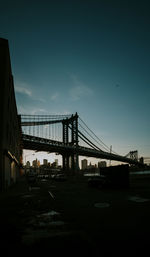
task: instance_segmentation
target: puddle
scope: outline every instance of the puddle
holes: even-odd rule
[[[69,231],[64,231],[60,230],[62,231],[55,230],[57,231],[52,230],[51,232],[51,230],[47,230],[43,229],[39,228],[41,229],[34,230],[30,229],[26,229],[24,235],[22,236],[22,240],[23,244],[27,245],[31,245],[36,242],[40,242],[41,239],[48,238],[58,237],[57,238],[59,237],[57,236],[62,237],[67,236],[71,234],[71,232]]]
[[[23,195],[22,198],[30,198],[34,195],[25,194],[27,195]]]
[[[143,198],[139,196],[129,196],[128,200],[139,203],[142,203],[150,201],[150,199]]]
[[[29,187],[29,191],[36,190],[40,190],[40,187]]]
[[[96,203],[94,206],[98,208],[105,208],[110,207],[110,204],[106,202],[101,202],[103,203]]]
[[[39,228],[44,228],[44,227],[48,229],[49,228],[54,228],[63,226],[66,224],[62,221],[58,220],[59,221],[48,221],[50,222],[44,221],[46,222],[42,221],[41,221],[35,224],[33,222],[34,227]]]
[[[53,211],[51,211],[37,215],[28,221],[28,225],[33,228],[36,229],[40,228],[44,228],[49,229],[47,228],[53,229],[64,226],[65,224],[64,222],[60,220],[60,213],[57,212],[52,210]]]
[[[55,198],[53,194],[49,191],[48,192],[53,199]]]
[[[61,235],[61,234],[65,228],[65,224],[66,224],[64,221],[60,220],[60,213],[53,210],[51,210],[51,211],[39,214],[35,216],[31,219],[29,220],[26,228],[23,235],[22,240],[24,244],[31,244],[43,238],[52,237],[56,235]]]
[[[37,215],[38,218],[49,217],[53,217],[61,214],[57,212],[52,210],[53,211],[51,211]]]
[[[49,227],[59,227],[64,225],[66,223],[62,221],[57,220],[59,221],[52,221],[47,224]]]

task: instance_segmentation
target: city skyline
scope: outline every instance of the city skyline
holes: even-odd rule
[[[148,118],[150,107],[149,66],[150,54],[149,47],[150,43],[149,30],[150,21],[149,14],[149,3],[146,1],[139,2],[132,1],[98,1],[85,1],[68,1],[57,1],[54,3],[44,3],[39,0],[35,7],[34,1],[30,1],[30,8],[27,1],[2,1],[2,6],[0,12],[1,32],[1,36],[9,40],[10,51],[15,90],[18,112],[28,114],[68,114],[78,112],[81,117],[95,133],[107,145],[113,147],[113,150],[121,155],[125,155],[132,150],[139,150],[139,156],[150,156],[150,144],[149,140],[150,122]],[[28,150],[24,155],[28,155]]]
[[[29,167],[34,167],[47,166],[53,168],[53,167],[57,168],[59,168],[57,167],[62,168],[62,163],[60,164],[58,159],[55,159],[54,162],[49,162],[49,160],[48,159],[44,159],[41,161],[36,158],[31,161],[26,161],[26,164],[25,162],[24,166]],[[79,164],[81,170],[85,170],[91,168],[96,168],[105,167],[107,166],[107,162],[105,161],[97,161],[97,163],[93,164],[92,163],[92,162],[87,159],[89,158],[85,158],[81,160]]]

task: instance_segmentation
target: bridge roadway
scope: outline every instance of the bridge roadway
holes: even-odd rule
[[[70,144],[66,145],[63,142],[37,137],[24,134],[22,136],[23,149],[33,150],[35,151],[39,151],[54,152],[58,153],[62,155],[68,153],[68,155],[75,154],[77,153],[79,156],[83,156],[92,157],[103,159],[119,161],[131,164],[137,164],[139,163],[135,160],[122,156],[106,152],[88,148],[87,147],[79,146],[80,145],[76,146]]]

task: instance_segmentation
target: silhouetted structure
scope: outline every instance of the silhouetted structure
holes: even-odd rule
[[[87,159],[85,159],[81,161],[81,169],[83,170],[87,169],[88,163]]]
[[[0,190],[3,190],[9,186],[16,181],[19,175],[19,171],[21,154],[21,133],[20,118],[17,113],[16,101],[15,99],[13,79],[11,68],[10,56],[9,51],[8,40],[0,38],[0,98],[1,106],[0,111],[1,123],[0,130],[1,128],[0,135]]]
[[[78,157],[81,156],[93,157],[101,159],[121,161],[126,163],[133,164],[138,164],[138,160],[134,158],[128,158],[125,156],[121,156],[117,154],[112,152],[110,154],[110,150],[102,145],[106,146],[88,127],[76,113],[75,115],[71,114],[65,115],[21,115],[21,119],[23,146],[24,149],[28,149],[36,151],[40,151],[55,152],[62,155],[63,161],[63,169],[66,171],[71,170],[75,172],[79,170],[79,164]],[[46,129],[43,129],[43,125],[45,127],[46,124]],[[106,150],[104,152],[101,147],[102,147]],[[61,125],[58,128],[57,125]]]
[[[129,165],[118,165],[116,166],[104,167],[100,169],[100,174],[105,176],[107,182],[106,182],[109,186],[117,188],[128,188],[129,186]]]

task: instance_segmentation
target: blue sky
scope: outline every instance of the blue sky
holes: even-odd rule
[[[14,77],[15,88],[18,111],[19,113],[36,114],[65,114],[78,112],[81,117],[95,133],[101,139],[109,146],[112,145],[114,150],[123,156],[131,150],[138,150],[140,156],[150,156],[150,74],[149,70],[150,64],[150,15],[149,17],[150,6],[149,1],[123,1],[108,0],[90,1],[73,1],[43,1],[23,0],[17,1],[1,0],[0,17],[0,36],[9,40],[12,69]]]

